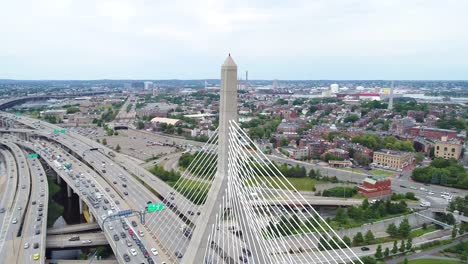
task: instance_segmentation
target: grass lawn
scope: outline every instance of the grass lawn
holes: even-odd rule
[[[358,169],[348,168],[336,168],[337,170],[341,170],[351,172],[353,173],[366,175],[367,174]]]
[[[459,264],[462,262],[448,260],[438,259],[417,259],[415,260],[411,260],[407,262],[410,264]],[[403,263],[402,261],[401,263]]]
[[[202,203],[206,197],[210,187],[210,184],[189,179],[182,179],[177,183],[179,184],[175,185],[175,182],[168,182],[168,184],[172,187],[174,187],[177,191],[196,204],[202,204]]]
[[[296,189],[299,191],[313,191],[316,183],[316,181],[312,179],[307,177],[303,178],[287,178],[287,180],[292,184],[287,184],[283,178],[275,177],[277,178],[269,177],[257,177],[257,178],[256,182],[252,180],[248,185],[256,185],[256,186],[264,184],[268,187],[274,188],[289,189],[294,189],[290,186],[292,185]]]
[[[432,232],[438,229],[433,225],[431,225],[424,229],[421,228],[413,230],[410,232],[410,236],[413,238],[421,236],[427,233]]]
[[[373,175],[380,175],[389,176],[393,176],[397,173],[392,171],[380,169],[373,169],[372,172]]]

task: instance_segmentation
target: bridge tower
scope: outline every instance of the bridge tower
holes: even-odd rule
[[[229,53],[221,68],[220,101],[218,144],[217,171],[208,194],[200,216],[197,220],[195,228],[189,245],[182,261],[183,264],[200,264],[204,263],[204,255],[209,244],[207,242],[210,235],[212,226],[216,224],[216,214],[219,213],[219,208],[222,206],[223,198],[227,198],[228,177],[228,161],[229,139],[229,121],[238,121],[237,98],[237,66]],[[264,263],[257,260],[263,257],[254,257],[257,263]]]

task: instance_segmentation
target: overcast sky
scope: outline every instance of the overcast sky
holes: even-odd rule
[[[0,79],[127,79],[192,79],[219,78],[219,66],[230,51],[241,72],[248,70],[250,79],[468,79],[468,1],[442,0],[269,0],[250,1],[196,0],[189,1],[160,0],[3,0],[0,4]]]

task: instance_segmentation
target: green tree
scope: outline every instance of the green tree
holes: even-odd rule
[[[391,252],[392,254],[396,254],[398,251],[397,241],[394,241],[394,242]]]
[[[104,145],[107,145],[107,140],[104,138],[102,141],[103,146]]]
[[[122,151],[121,150],[121,148],[119,144],[118,143],[115,150],[118,152]]]
[[[287,138],[283,138],[280,140],[280,144],[282,148],[283,147],[288,146],[289,142]]]
[[[369,206],[369,202],[367,198],[363,200],[362,204],[362,208],[365,210],[367,210],[367,209]]]
[[[143,130],[144,126],[143,120],[142,122],[141,120],[137,122],[137,129],[141,130],[142,128]]]
[[[345,244],[349,247],[353,246],[352,245],[351,240],[348,236],[345,235],[342,239]]]
[[[401,240],[401,242],[400,246],[399,251],[403,253],[404,251],[405,253],[406,248],[404,240]]]
[[[387,228],[386,232],[391,236],[394,237],[398,235],[398,230],[395,224],[393,223],[391,223]]]
[[[401,237],[406,238],[408,237],[411,231],[411,226],[409,224],[408,219],[405,218],[400,224],[398,231],[398,233]]]
[[[383,257],[382,246],[379,244],[376,250],[375,257],[377,259],[382,259]]]
[[[358,246],[363,244],[364,242],[364,238],[361,232],[358,232],[353,238],[353,246]]]
[[[408,192],[405,194],[405,198],[411,200],[417,200],[417,199],[414,193],[412,192]]]
[[[408,264],[408,260],[409,259],[405,258],[403,264]]]
[[[406,248],[407,250],[411,250],[413,245],[412,244],[412,239],[410,236],[407,240],[406,244]]]
[[[457,231],[457,227],[456,223],[453,227],[451,236],[453,237],[451,238],[455,238],[457,236],[458,230]]]
[[[372,244],[375,239],[374,235],[371,230],[368,230],[365,235],[365,242],[368,244]]]
[[[364,256],[366,257],[362,257],[360,258],[363,264],[375,264],[377,263],[376,259],[370,256]]]
[[[96,139],[96,142],[99,143],[100,143],[100,139]]]
[[[388,247],[386,247],[384,253],[384,257],[388,257],[390,255],[390,251]]]

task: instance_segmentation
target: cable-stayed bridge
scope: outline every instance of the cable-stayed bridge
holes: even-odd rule
[[[150,173],[141,169],[132,159],[118,154],[113,156],[107,155],[111,150],[85,137],[72,133],[54,135],[50,131],[60,129],[56,126],[25,117],[19,117],[1,112],[0,124],[6,128],[2,133],[12,133],[25,139],[16,143],[35,149],[44,139],[55,152],[68,151],[75,157],[76,173],[82,172],[83,180],[96,185],[109,201],[112,194],[121,198],[120,205],[113,204],[117,211],[124,209],[142,210],[148,202],[163,202],[167,208],[156,214],[148,214],[142,228],[147,235],[138,237],[144,245],[145,250],[155,246],[159,251],[157,262],[189,264],[228,263],[361,263],[357,256],[342,240],[312,206],[310,199],[302,196],[270,160],[259,150],[255,144],[239,126],[237,115],[237,66],[229,55],[222,67],[221,76],[220,125],[195,157],[180,179],[169,186],[159,179],[152,181]],[[106,212],[102,204],[98,207],[88,204],[91,212],[106,236],[110,237],[117,232],[105,227],[101,214]],[[123,263],[127,248],[124,242],[107,239],[119,262]],[[73,189],[80,198],[80,206],[89,203],[82,191],[72,183],[66,174],[57,178],[67,179],[67,189]],[[139,255],[130,261],[139,264],[143,258]],[[14,128],[13,123],[22,123],[20,129]],[[126,178],[125,186],[116,184]],[[105,172],[100,164],[108,164]],[[64,170],[57,173],[64,174]]]
[[[237,123],[237,66],[229,55],[222,67],[220,117],[219,127],[204,146],[197,154],[182,176],[173,186],[179,192],[168,195],[164,201],[173,211],[163,212],[159,220],[165,223],[164,228],[153,228],[158,240],[166,242],[163,246],[168,253],[174,252],[174,256],[182,263],[361,263],[356,254],[351,250],[278,169],[257,147]],[[190,201],[177,206],[172,202],[181,196]],[[178,221],[170,221],[170,216],[174,211],[180,215]],[[269,201],[282,198],[286,203],[272,205]],[[174,238],[168,230],[180,230],[179,236]]]

